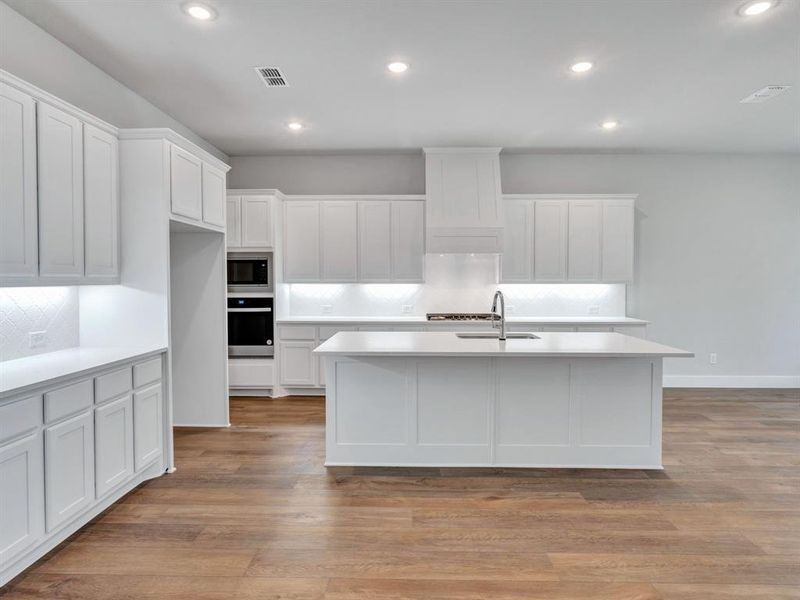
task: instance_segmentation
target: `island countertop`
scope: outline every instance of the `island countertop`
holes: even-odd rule
[[[516,356],[578,358],[693,357],[694,353],[639,338],[610,332],[537,332],[538,339],[512,339],[502,342],[496,339],[473,339],[459,338],[455,332],[339,332],[315,349],[315,353],[328,356],[407,356],[493,357]]]

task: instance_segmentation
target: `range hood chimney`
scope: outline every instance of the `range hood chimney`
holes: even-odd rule
[[[426,251],[430,253],[501,253],[503,228],[499,157],[501,148],[424,148],[426,159]]]

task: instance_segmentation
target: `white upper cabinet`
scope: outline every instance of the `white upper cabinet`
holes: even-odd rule
[[[79,119],[45,103],[39,103],[37,114],[38,176],[39,237],[39,271],[41,279],[70,282],[80,278],[84,272],[84,189],[82,124]]]
[[[202,168],[202,217],[204,222],[214,226],[221,227],[225,226],[226,177],[224,172],[208,164],[203,163]]]
[[[424,259],[425,249],[424,226],[424,201],[392,201],[392,282],[424,282]]]
[[[269,196],[241,196],[241,247],[246,248],[271,248],[273,244],[272,202]]]
[[[367,282],[388,282],[392,280],[392,203],[388,201],[377,201],[366,201],[358,203],[358,242],[359,280]]]
[[[587,200],[569,200],[569,214],[568,277],[570,281],[583,281],[590,282],[599,281],[601,276],[600,268],[601,264],[601,226],[602,202],[592,199]]]
[[[36,111],[34,98],[0,82],[0,172],[0,278],[18,278],[23,281],[36,279],[38,273],[36,133]]]
[[[426,222],[428,251],[450,253],[478,252],[487,253],[501,252],[502,226],[502,200],[500,183],[499,148],[425,148],[426,160]]]
[[[228,249],[241,247],[241,196],[228,196],[226,199],[226,244]]]
[[[192,154],[172,144],[170,156],[171,209],[174,214],[196,220],[201,220],[202,216],[202,161]]]
[[[547,282],[557,282],[567,280],[567,238],[568,204],[559,200],[535,200],[534,205],[533,249],[534,277],[536,281]]]
[[[118,141],[116,137],[91,125],[84,124],[84,162],[85,272],[86,279],[96,278],[105,280],[119,278],[119,193],[118,170]]]
[[[602,214],[602,280],[608,282],[624,282],[633,280],[634,256],[634,201],[630,199],[608,199],[603,201]]]
[[[501,282],[529,282],[532,278],[532,243],[533,221],[533,203],[528,200],[507,200],[504,206],[504,213],[503,252],[501,256]]]
[[[320,203],[316,201],[289,201],[284,203],[284,279],[287,283],[298,282],[313,282],[321,280],[320,257]]]
[[[321,242],[322,280],[343,282],[357,281],[358,275],[358,240],[357,217],[357,203],[353,201],[330,201],[320,203]]]

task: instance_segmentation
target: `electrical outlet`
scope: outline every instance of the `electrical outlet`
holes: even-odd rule
[[[710,365],[711,364],[717,364],[717,354],[715,353],[710,353],[709,358]]]
[[[588,314],[591,315],[599,315],[600,311],[600,307],[597,305],[593,305],[588,307]]]
[[[413,311],[413,305],[403,305],[402,308],[402,313],[405,314],[411,314]]]
[[[47,341],[47,331],[38,331],[34,332],[29,332],[29,348],[39,348],[45,346]]]
[[[328,315],[332,313],[332,305],[326,304],[321,306],[321,310],[323,315]]]

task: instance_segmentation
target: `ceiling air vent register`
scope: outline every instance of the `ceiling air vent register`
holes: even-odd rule
[[[787,85],[769,85],[755,92],[741,100],[740,103],[760,103],[768,100],[791,89],[791,86]]]
[[[270,88],[275,87],[289,87],[286,78],[278,67],[255,67],[255,70],[266,86]]]

